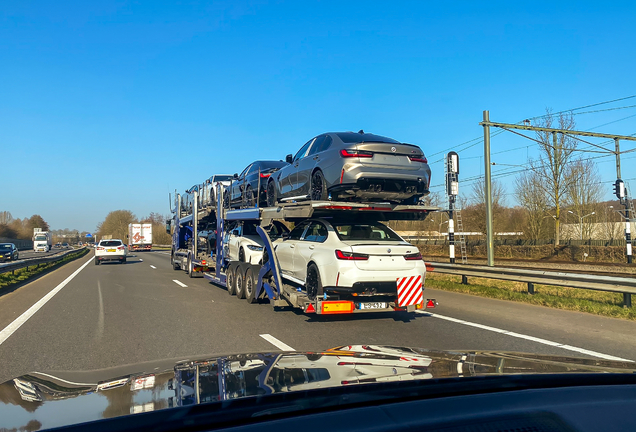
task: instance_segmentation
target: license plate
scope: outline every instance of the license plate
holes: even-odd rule
[[[376,302],[372,303],[360,303],[359,309],[385,309],[388,305],[384,302]]]
[[[108,249],[107,252],[113,252],[113,253],[117,251],[114,249]]]

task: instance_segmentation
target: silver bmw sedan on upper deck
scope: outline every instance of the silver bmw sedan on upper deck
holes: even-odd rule
[[[289,164],[271,176],[267,185],[267,206],[275,206],[277,203],[309,199],[313,200],[388,201],[404,204],[416,204],[420,197],[429,193],[431,172],[423,152],[418,146],[399,142],[393,139],[360,131],[359,133],[347,132],[324,133],[308,141],[294,156],[288,154],[286,159]]]

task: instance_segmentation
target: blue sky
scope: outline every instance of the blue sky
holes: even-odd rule
[[[5,182],[0,189],[0,208],[18,217],[40,214],[56,229],[65,227],[92,231],[110,210],[129,209],[141,217],[151,212],[168,213],[168,191],[182,190],[216,173],[239,172],[254,159],[281,159],[321,132],[360,129],[420,145],[428,156],[465,146],[459,145],[483,134],[479,122],[484,109],[490,110],[491,121],[512,122],[543,114],[547,106],[558,111],[636,95],[636,2],[434,2],[420,1],[156,2],[21,2],[4,3],[0,11],[0,152]],[[583,110],[619,109],[576,115],[577,129],[631,135],[636,129],[636,109],[636,97]],[[493,153],[519,148],[492,156],[500,164],[523,164],[537,153],[533,144],[506,133],[492,138]],[[463,179],[482,174],[480,143],[460,152]],[[603,182],[615,179],[612,157],[597,160]],[[624,155],[623,178],[636,177],[634,156]],[[442,183],[443,164],[432,164],[434,186]],[[514,205],[514,190],[507,187],[507,204]],[[501,178],[508,187],[515,180],[513,175]],[[636,147],[626,141],[624,149]]]

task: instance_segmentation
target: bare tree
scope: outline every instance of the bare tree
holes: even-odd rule
[[[547,197],[541,185],[542,178],[535,170],[530,170],[523,173],[515,179],[515,187],[517,199],[526,212],[526,218],[524,230],[524,237],[531,239],[539,239],[543,237],[546,225],[545,220],[546,214],[548,207]]]
[[[136,218],[132,212],[128,210],[117,210],[109,213],[106,217],[104,221],[97,225],[97,230],[99,238],[103,237],[105,235],[112,235],[113,238],[120,239],[125,242],[129,224],[136,222]]]
[[[539,143],[540,155],[539,159],[530,163],[532,169],[538,174],[542,181],[536,184],[547,197],[548,205],[554,209],[555,233],[555,246],[560,244],[560,234],[561,208],[567,195],[568,190],[575,179],[570,164],[577,146],[576,140],[570,136],[562,133],[556,133],[541,131],[536,131],[536,138]],[[575,126],[575,121],[572,113],[560,113],[554,116],[548,108],[547,114],[538,121],[535,126],[565,130],[572,130]]]
[[[471,193],[468,200],[469,204],[462,211],[463,219],[465,227],[469,229],[478,231],[485,235],[487,226],[486,221],[485,190],[485,181],[477,181],[472,184]],[[502,224],[503,209],[505,197],[505,193],[502,183],[494,179],[491,183],[491,188],[493,219],[493,228],[496,233],[500,229]]]
[[[591,160],[587,160],[577,159],[570,165],[572,181],[568,185],[566,198],[565,202],[571,210],[567,210],[576,217],[576,227],[574,231],[582,238],[592,238],[592,231],[598,215],[596,211],[597,204],[600,200],[602,196],[602,192],[599,174],[595,163]]]
[[[13,219],[13,218],[10,212],[6,211],[0,211],[0,225],[8,225]]]
[[[608,203],[601,203],[596,206],[601,222],[600,225],[600,233],[605,240],[615,240],[623,237],[623,218],[617,212],[613,206],[611,207],[606,204]]]

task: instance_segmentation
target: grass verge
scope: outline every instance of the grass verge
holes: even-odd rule
[[[426,278],[426,286],[430,288],[456,292],[491,298],[514,301],[555,308],[576,311],[617,318],[636,320],[636,308],[624,308],[622,304],[624,295],[617,293],[543,285],[535,285],[535,295],[527,294],[527,283],[502,281],[480,278],[468,278],[469,285],[461,285],[461,276],[450,275],[428,272]]]
[[[24,268],[16,270],[14,273],[8,272],[0,274],[0,290],[22,283],[36,276],[54,269],[85,255],[89,252],[87,248],[82,250],[68,255],[59,261],[39,265],[39,267],[35,266],[29,266],[29,269]]]

